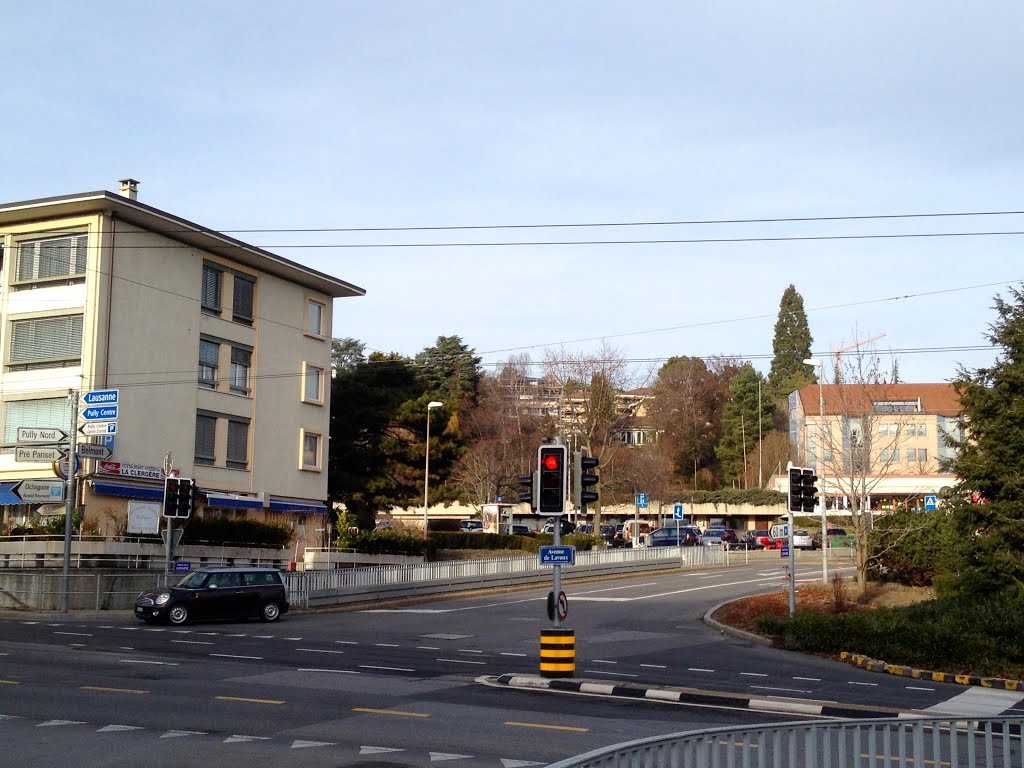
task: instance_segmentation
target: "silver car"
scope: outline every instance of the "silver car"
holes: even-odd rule
[[[799,529],[793,531],[793,547],[796,549],[809,549],[813,550],[817,549],[817,542],[811,534],[806,530]]]

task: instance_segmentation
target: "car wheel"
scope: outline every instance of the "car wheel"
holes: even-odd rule
[[[261,620],[265,622],[274,622],[280,617],[280,607],[275,601],[269,601],[263,605],[260,615]]]
[[[189,610],[187,606],[179,603],[172,606],[168,613],[168,619],[172,624],[179,625],[187,623],[189,618]]]

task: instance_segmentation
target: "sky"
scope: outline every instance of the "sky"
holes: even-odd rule
[[[492,371],[512,355],[585,357],[608,347],[632,364],[639,385],[670,356],[737,356],[767,374],[780,298],[791,283],[804,299],[816,357],[864,339],[904,381],[937,382],[994,360],[987,338],[995,298],[1024,279],[1024,198],[1022,5],[1014,0],[806,2],[568,1],[290,2],[85,3],[40,1],[4,8],[5,43],[0,49],[7,117],[0,124],[0,201],[9,202],[118,187],[120,177],[139,179],[139,200],[363,287],[367,295],[335,301],[334,336],[360,339],[368,349],[413,356],[443,336],[458,335]]]

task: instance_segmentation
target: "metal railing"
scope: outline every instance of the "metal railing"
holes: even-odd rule
[[[925,766],[956,768],[1007,768],[1024,766],[1024,755],[1021,748],[1022,717],[1006,718],[928,718],[815,721],[721,728],[672,734],[615,745],[550,764],[548,768],[802,768],[918,768]]]

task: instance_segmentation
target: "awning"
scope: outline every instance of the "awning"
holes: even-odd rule
[[[162,500],[164,496],[164,490],[162,486],[158,487],[99,481],[92,481],[92,489],[95,494],[101,495],[127,497],[135,499]]]
[[[264,505],[262,499],[244,496],[211,492],[206,492],[207,506],[223,508],[262,509]]]
[[[305,514],[324,514],[328,511],[325,503],[280,499],[271,499],[269,506],[270,511],[283,512],[291,512]]]

